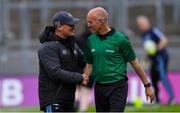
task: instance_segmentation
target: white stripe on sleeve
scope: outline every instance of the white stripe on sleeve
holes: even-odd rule
[[[165,35],[157,28],[153,28],[153,32],[159,39],[165,37]]]

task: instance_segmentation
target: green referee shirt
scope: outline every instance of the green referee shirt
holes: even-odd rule
[[[97,83],[99,83],[103,84],[116,82],[127,78],[127,72],[126,74],[127,66],[127,62],[134,60],[136,57],[135,52],[134,52],[130,43],[127,37],[119,32],[116,32],[113,28],[108,34],[106,38],[104,39],[103,39],[99,36],[95,34],[92,34],[88,39],[87,43],[87,47],[84,54],[84,59],[86,63],[91,64],[93,65],[92,74],[93,77]]]

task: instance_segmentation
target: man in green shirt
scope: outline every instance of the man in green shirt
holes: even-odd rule
[[[87,16],[87,21],[89,29],[92,33],[92,35],[88,38],[87,47],[87,48],[84,55],[84,59],[86,63],[85,72],[88,75],[90,75],[92,69],[92,75],[94,78],[96,83],[95,84],[95,97],[96,111],[99,112],[123,112],[126,104],[127,94],[128,89],[127,80],[127,63],[130,62],[130,63],[142,81],[145,87],[145,92],[148,100],[149,97],[151,102],[154,100],[154,95],[150,84],[148,80],[142,67],[136,57],[134,50],[133,50],[129,41],[127,37],[119,32],[115,31],[115,29],[111,28],[110,27],[108,23],[108,14],[105,9],[101,8],[100,6],[89,11],[88,15]]]

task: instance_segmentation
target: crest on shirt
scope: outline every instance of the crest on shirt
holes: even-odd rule
[[[95,49],[91,49],[91,52],[95,52]]]
[[[109,49],[105,50],[106,52],[113,53],[116,51],[112,50],[107,50]]]

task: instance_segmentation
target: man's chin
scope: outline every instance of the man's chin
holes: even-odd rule
[[[91,30],[89,31],[92,33],[97,33],[95,31]]]
[[[67,38],[71,38],[74,37],[74,34],[70,34],[72,35],[68,35]]]
[[[68,36],[74,36],[74,33],[72,33]]]

